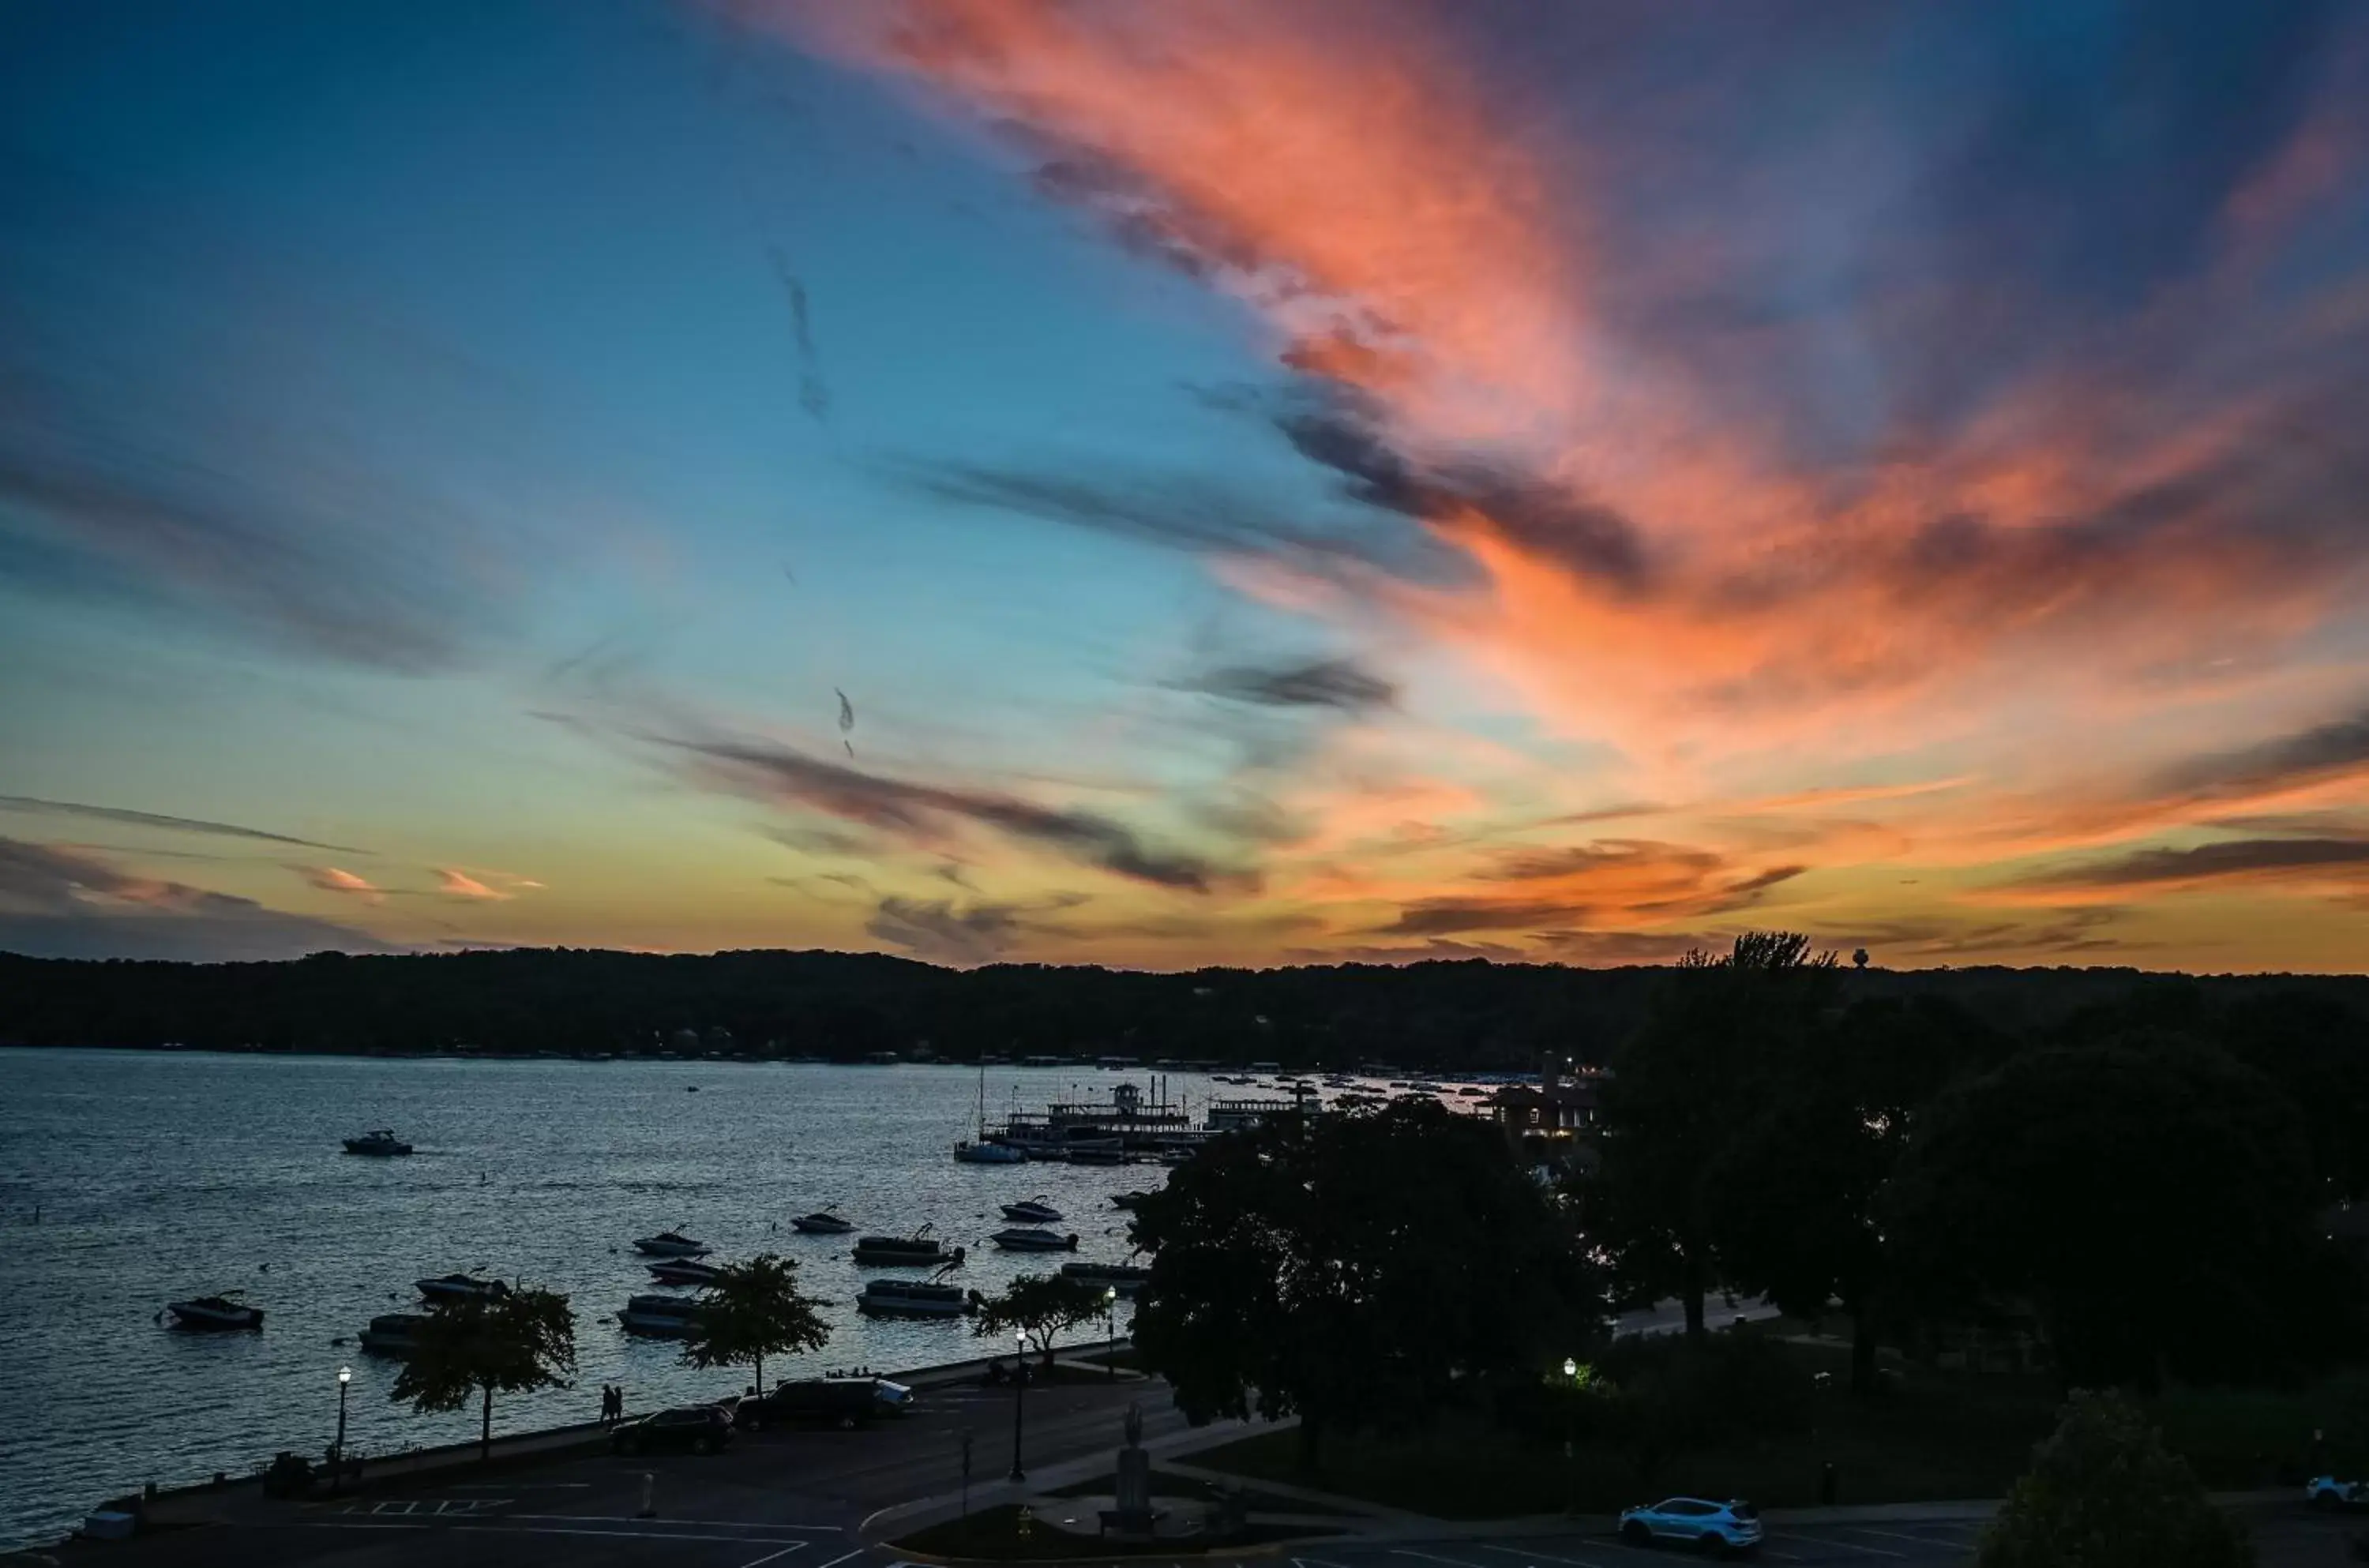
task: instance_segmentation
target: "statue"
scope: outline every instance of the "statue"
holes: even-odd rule
[[[1116,1454],[1115,1508],[1104,1521],[1105,1530],[1115,1525],[1122,1533],[1146,1537],[1154,1533],[1159,1516],[1152,1504],[1150,1455],[1141,1448],[1142,1416],[1139,1402],[1130,1402],[1124,1413],[1123,1427],[1127,1445]]]
[[[1140,1448],[1142,1431],[1142,1417],[1139,1402],[1131,1400],[1125,1412],[1123,1420],[1126,1446],[1130,1448]]]

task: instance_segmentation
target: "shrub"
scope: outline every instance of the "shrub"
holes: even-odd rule
[[[2016,1484],[1983,1538],[1978,1561],[1981,1568],[2248,1568],[2255,1562],[2250,1546],[2235,1526],[2211,1504],[2187,1462],[2169,1453],[2139,1411],[2119,1395],[2075,1391],[2055,1432],[2035,1448],[2031,1468]]]

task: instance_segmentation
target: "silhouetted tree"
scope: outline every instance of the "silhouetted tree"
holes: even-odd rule
[[[391,1391],[391,1398],[423,1413],[461,1410],[475,1397],[481,1401],[481,1459],[489,1458],[492,1396],[566,1385],[575,1371],[574,1317],[566,1296],[542,1288],[522,1287],[505,1293],[438,1300],[416,1332],[413,1347]]]
[[[1983,1537],[1977,1558],[1980,1568],[2248,1568],[2256,1561],[2250,1545],[2234,1524],[2212,1505],[2186,1461],[2168,1452],[2139,1410],[2119,1396],[2075,1391],[2055,1432],[2035,1448],[2031,1469],[2018,1481]]]
[[[684,1365],[701,1368],[752,1363],[758,1394],[761,1395],[764,1358],[819,1349],[830,1341],[832,1326],[822,1315],[823,1301],[798,1290],[795,1263],[768,1253],[738,1264],[725,1265],[704,1292],[681,1355]]]
[[[1023,1332],[1035,1342],[1047,1367],[1052,1366],[1057,1335],[1079,1324],[1101,1319],[1104,1309],[1102,1288],[1059,1275],[1016,1277],[1001,1295],[986,1299],[973,1327],[979,1337]]]

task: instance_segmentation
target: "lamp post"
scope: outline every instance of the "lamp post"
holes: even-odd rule
[[[332,1477],[333,1490],[341,1485],[343,1467],[343,1446],[346,1434],[348,1392],[352,1378],[350,1366],[341,1366],[337,1372],[338,1393],[338,1415],[337,1436],[333,1449],[333,1465]]]
[[[1116,1295],[1116,1287],[1106,1286],[1103,1295],[1106,1331],[1105,1361],[1107,1380],[1116,1382],[1115,1343],[1115,1305]]]
[[[1025,1333],[1017,1333],[1015,1338],[1014,1410],[1013,1446],[1012,1467],[1008,1479],[1015,1483],[1026,1480],[1022,1462],[1022,1449],[1024,1391],[1027,1374]]]

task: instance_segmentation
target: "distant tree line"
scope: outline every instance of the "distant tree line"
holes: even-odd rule
[[[1528,1070],[1549,1053],[1603,1062],[1645,1025],[1665,968],[1590,969],[1470,961],[1146,973],[1079,966],[1001,965],[959,971],[883,955],[772,951],[681,956],[524,949],[418,956],[316,955],[295,962],[221,964],[32,959],[0,953],[0,1044],[152,1047],[345,1053],[721,1052],[858,1060],[882,1051],[967,1061],[984,1055],[1118,1056],[1344,1067],[1369,1061],[1446,1070]],[[1949,1000],[1996,1030],[2020,1037],[2054,1028],[2080,1010],[2127,1005],[2182,1015],[2189,998],[2219,1009],[2275,990],[2369,1009],[2369,981],[2356,977],[2236,977],[2190,980],[2125,970],[1981,968],[1918,972],[1847,971],[1835,978],[1843,1000]]]

